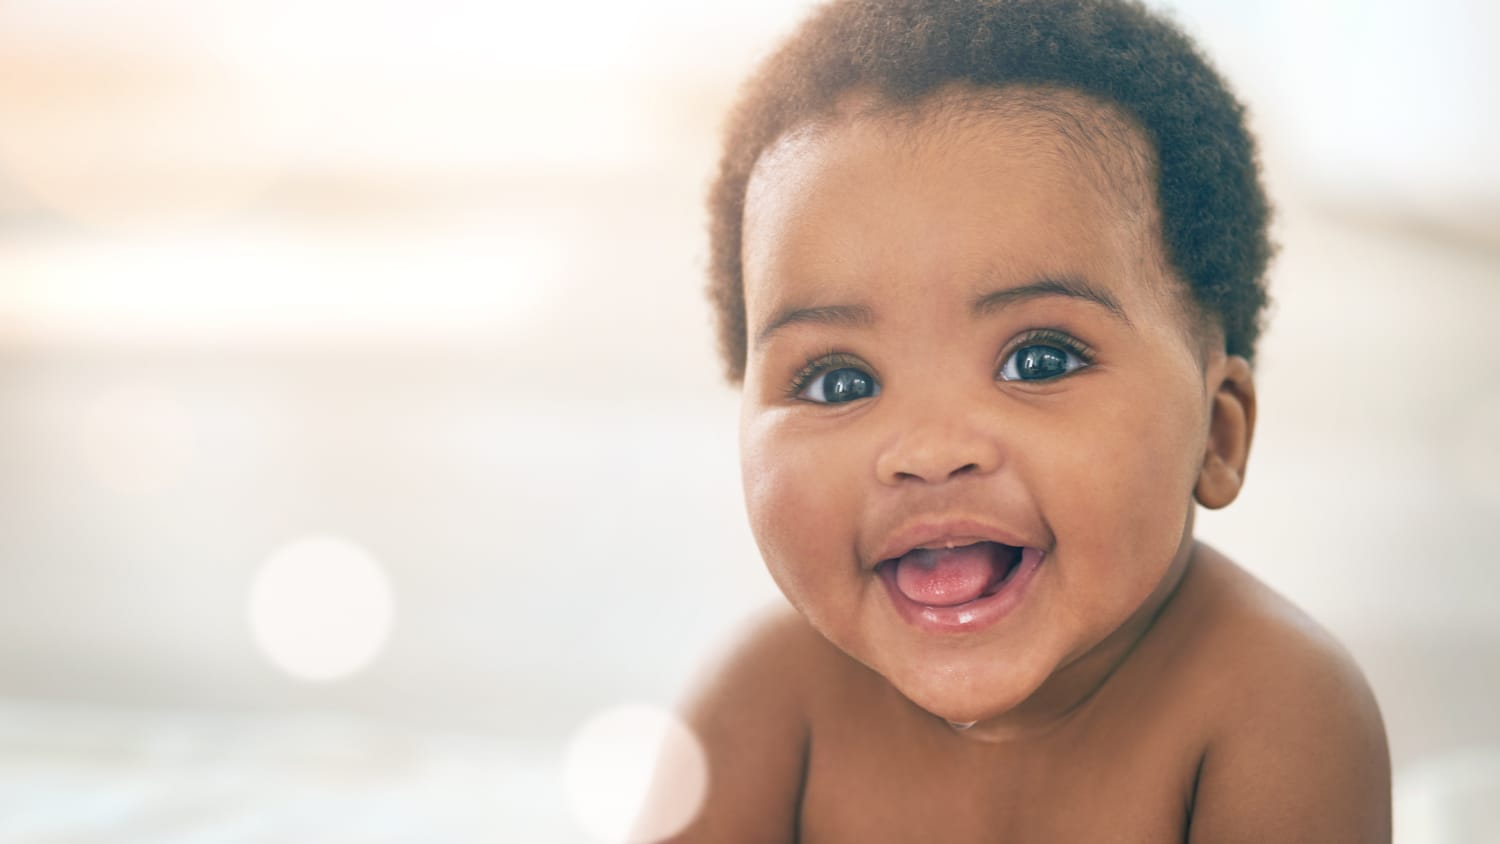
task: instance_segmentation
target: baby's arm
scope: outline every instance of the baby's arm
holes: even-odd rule
[[[692,697],[686,711],[687,722],[704,745],[709,769],[708,791],[703,809],[697,820],[671,841],[681,844],[789,844],[797,839],[797,816],[808,738],[804,701],[813,633],[799,616],[788,609],[758,622]]]
[[[1228,842],[1316,842],[1320,844],[1374,844],[1391,841],[1389,754],[1380,714],[1366,683],[1347,655],[1318,631],[1240,630],[1239,635],[1262,634],[1260,641],[1240,643],[1230,651],[1246,655],[1254,692],[1231,698],[1217,720],[1220,725],[1201,760],[1190,823],[1190,844],[1224,844]]]

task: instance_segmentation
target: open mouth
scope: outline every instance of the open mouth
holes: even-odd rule
[[[966,628],[996,621],[1018,602],[1026,583],[1039,565],[1043,555],[1040,549],[1014,546],[990,541],[981,541],[952,547],[916,548],[898,557],[885,560],[875,568],[902,615],[922,627],[951,629]]]
[[[936,607],[957,606],[997,592],[1019,566],[1022,556],[1022,548],[987,541],[950,548],[919,548],[880,564],[883,575],[893,578],[895,587],[908,599],[919,604]]]

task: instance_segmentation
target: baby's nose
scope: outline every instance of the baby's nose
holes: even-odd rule
[[[887,485],[914,481],[941,483],[962,474],[984,474],[995,471],[1002,462],[1001,446],[996,438],[979,419],[948,418],[922,420],[914,424],[908,424],[895,432],[888,444],[877,456],[875,469],[879,480]]]

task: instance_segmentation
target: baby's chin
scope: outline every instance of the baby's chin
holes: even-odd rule
[[[999,700],[992,694],[955,693],[950,690],[913,689],[909,691],[898,686],[898,690],[918,707],[932,716],[954,725],[966,725],[999,719],[1011,713],[1026,699],[1026,695],[1012,695]]]
[[[910,667],[885,666],[877,669],[894,688],[919,708],[951,724],[967,724],[1001,718],[1012,713],[1029,700],[1045,682],[1050,673],[1039,666],[1023,665],[1002,665],[968,666],[951,663]]]

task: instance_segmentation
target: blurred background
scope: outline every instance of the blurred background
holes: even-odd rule
[[[448,0],[12,0],[0,6],[0,842],[610,841],[622,789],[590,773],[629,768],[632,736],[671,729],[658,713],[748,616],[778,599],[742,520],[735,439],[736,393],[721,382],[703,289],[706,257],[702,200],[715,160],[718,127],[740,78],[811,5],[793,0],[545,4]],[[1174,8],[1250,104],[1278,214],[1275,310],[1260,362],[1261,420],[1247,491],[1230,510],[1203,515],[1200,533],[1322,620],[1360,659],[1384,707],[1396,766],[1398,842],[1500,841],[1500,397],[1500,58],[1500,9],[1482,0],[1226,4],[1187,0]]]

